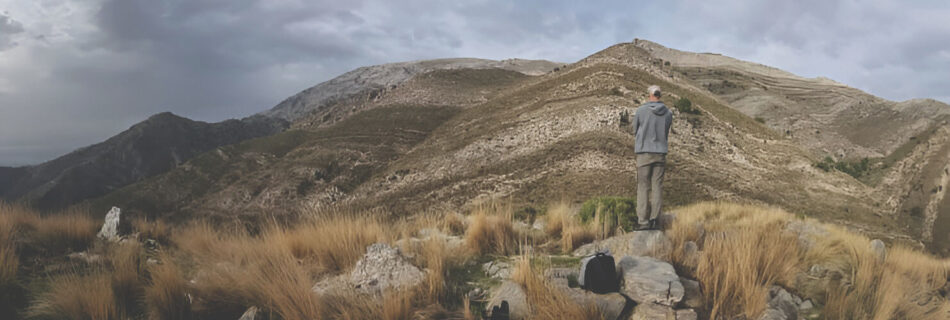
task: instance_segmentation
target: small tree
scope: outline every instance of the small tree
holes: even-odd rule
[[[698,114],[700,113],[698,109],[696,109],[692,108],[692,104],[690,100],[684,97],[677,100],[674,104],[674,106],[680,111],[684,113],[694,114]]]

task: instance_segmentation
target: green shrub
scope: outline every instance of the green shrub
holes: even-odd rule
[[[626,231],[632,231],[637,222],[636,213],[636,202],[634,198],[622,197],[611,197],[598,197],[590,199],[583,203],[579,215],[582,222],[587,223],[595,219],[598,211],[610,230],[618,225]]]
[[[871,169],[870,164],[870,160],[866,158],[856,162],[843,161],[835,162],[830,156],[826,156],[822,161],[814,164],[815,167],[827,172],[833,169],[848,174],[855,178],[859,178],[869,173]]]
[[[678,100],[674,103],[674,107],[675,107],[681,112],[689,114],[700,114],[699,110],[692,107],[692,103],[688,98],[683,97]]]

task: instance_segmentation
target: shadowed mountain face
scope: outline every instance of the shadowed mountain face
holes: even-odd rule
[[[231,144],[251,138],[268,135],[281,131],[286,127],[286,123],[259,117],[213,123],[194,121],[168,113],[160,113],[103,142],[83,148],[40,165],[15,168],[0,168],[0,194],[4,199],[26,201],[43,210],[59,209],[86,199],[101,196],[111,191],[146,177],[165,172],[196,155],[223,145]]]

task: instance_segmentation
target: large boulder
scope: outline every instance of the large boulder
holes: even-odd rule
[[[97,235],[100,238],[111,241],[117,241],[121,240],[121,236],[126,235],[130,232],[131,225],[127,218],[122,215],[120,207],[112,207],[110,211],[106,215],[104,223]]]
[[[364,291],[375,292],[381,292],[387,289],[406,289],[414,287],[425,280],[425,273],[417,267],[411,264],[406,257],[402,255],[399,249],[383,243],[377,243],[367,247],[367,252],[357,263],[350,275],[350,281],[355,287]]]
[[[666,262],[649,257],[636,257],[626,256],[619,261],[618,268],[624,281],[622,290],[628,297],[641,304],[653,303],[673,307],[684,298],[685,290],[672,265]]]
[[[800,319],[799,314],[799,304],[801,303],[801,299],[795,296],[779,286],[773,286],[769,291],[769,301],[766,309],[758,319],[759,320],[796,320]]]
[[[512,281],[505,281],[500,285],[492,290],[486,309],[486,314],[489,314],[494,306],[500,306],[503,301],[507,301],[509,305],[510,320],[520,320],[530,318],[530,311],[526,295],[522,287],[518,284]]]
[[[673,244],[669,237],[659,230],[646,230],[644,231],[636,231],[587,244],[580,247],[573,252],[574,257],[590,256],[605,249],[609,250],[613,256],[648,256],[663,260],[668,261],[671,253]]]

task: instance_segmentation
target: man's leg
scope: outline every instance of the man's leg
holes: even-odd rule
[[[660,213],[662,204],[662,189],[665,167],[665,162],[658,162],[650,165],[651,169],[651,181],[650,200],[651,204],[650,217],[651,220],[657,219]]]
[[[648,204],[648,197],[651,185],[651,165],[637,166],[637,195],[636,212],[638,219],[639,226],[643,226],[647,224],[649,219]]]

